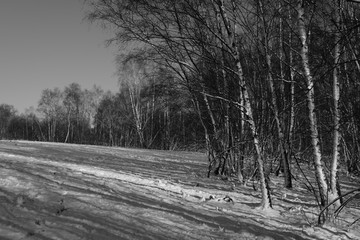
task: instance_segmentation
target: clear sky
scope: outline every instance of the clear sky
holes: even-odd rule
[[[20,113],[31,106],[36,108],[43,89],[58,87],[62,89],[67,85],[74,82],[79,83],[83,89],[90,89],[95,84],[113,92],[118,91],[115,60],[115,47],[105,48],[105,40],[110,38],[110,34],[97,25],[84,20],[86,9],[81,0],[1,0],[0,5],[0,103],[6,103],[14,106]]]

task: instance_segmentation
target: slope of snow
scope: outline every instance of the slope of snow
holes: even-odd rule
[[[349,227],[350,223],[358,217],[360,212],[358,208],[344,209],[344,215],[323,227],[316,226],[318,209],[311,194],[307,192],[300,180],[296,182],[294,190],[290,191],[282,188],[282,178],[272,177],[272,185],[274,208],[266,211],[259,210],[260,192],[253,190],[252,186],[239,185],[236,181],[225,181],[215,178],[206,178],[207,163],[204,155],[199,153],[158,151],[78,145],[16,141],[0,141],[0,239],[356,239],[360,238],[359,223]],[[355,188],[357,183],[346,182],[347,189]]]

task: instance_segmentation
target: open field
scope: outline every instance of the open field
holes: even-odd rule
[[[282,187],[282,178],[271,176],[271,184],[274,208],[265,212],[257,209],[260,199],[260,191],[254,191],[252,185],[244,186],[232,180],[226,181],[213,177],[206,179],[207,161],[204,155],[200,153],[160,151],[79,145],[16,141],[0,141],[0,239],[120,239],[285,239],[360,239],[360,222],[349,227],[350,223],[360,216],[360,209],[355,207],[345,209],[337,220],[321,227],[315,225],[318,209],[311,193],[306,190],[300,175],[296,175],[299,180],[294,182],[294,191],[287,190]],[[359,180],[349,177],[342,183],[345,191],[359,187]]]

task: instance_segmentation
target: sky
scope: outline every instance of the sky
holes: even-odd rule
[[[73,82],[79,83],[83,89],[91,89],[95,83],[106,91],[116,92],[118,88],[116,73],[115,56],[115,47],[105,47],[105,41],[111,37],[111,33],[103,29],[99,25],[90,23],[84,19],[87,9],[82,0],[1,0],[0,5],[0,104],[5,103],[13,106],[21,113],[32,106],[36,109],[42,90],[48,88],[52,89],[56,87],[63,88]]]

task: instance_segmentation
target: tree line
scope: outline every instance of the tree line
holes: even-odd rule
[[[262,208],[271,207],[268,179],[269,172],[284,173],[284,187],[292,188],[291,164],[298,158],[312,162],[317,185],[315,192],[320,207],[324,207],[329,200],[336,199],[339,194],[338,179],[339,163],[344,164],[349,173],[359,171],[359,120],[359,75],[360,71],[359,56],[359,5],[357,1],[335,0],[312,1],[308,0],[273,1],[253,0],[242,1],[228,0],[181,0],[176,2],[168,0],[86,0],[90,7],[89,19],[102,24],[114,32],[114,37],[108,42],[132,50],[122,56],[122,63],[143,62],[153,70],[162,69],[173,77],[172,88],[190,98],[203,128],[209,162],[209,177],[212,173],[227,176],[236,175],[240,181],[256,175],[260,180],[262,195]],[[272,170],[273,162],[277,166]]]
[[[28,109],[20,115],[13,106],[6,104],[0,104],[0,139],[20,139],[34,141],[43,141],[129,147],[136,147],[173,150],[197,150],[204,148],[202,128],[196,122],[197,114],[191,108],[191,104],[184,98],[176,97],[172,89],[166,90],[166,86],[155,84],[143,85],[136,87],[124,83],[118,93],[106,92],[96,85],[91,89],[82,89],[78,83],[71,83],[62,90],[58,88],[43,90],[37,107]],[[163,75],[164,81],[169,82],[168,76]]]
[[[108,43],[118,46],[121,53],[117,58],[120,90],[115,94],[102,94],[98,101],[88,102],[83,106],[84,96],[79,97],[75,86],[63,90],[60,99],[52,97],[50,102],[59,102],[62,110],[56,116],[56,107],[44,107],[50,105],[41,97],[39,108],[47,117],[32,124],[41,129],[40,135],[42,140],[101,144],[168,149],[203,145],[209,160],[208,175],[236,176],[240,182],[253,177],[259,178],[262,192],[262,208],[271,207],[271,198],[269,188],[269,172],[284,173],[284,187],[292,188],[292,170],[295,160],[307,161],[313,166],[317,187],[312,190],[317,197],[320,208],[339,196],[338,169],[341,164],[349,173],[359,172],[360,144],[359,140],[360,110],[359,78],[360,74],[359,51],[360,5],[355,1],[338,0],[324,1],[297,0],[283,1],[248,0],[244,1],[226,0],[85,0],[90,9],[88,19],[109,28],[114,34]]]

